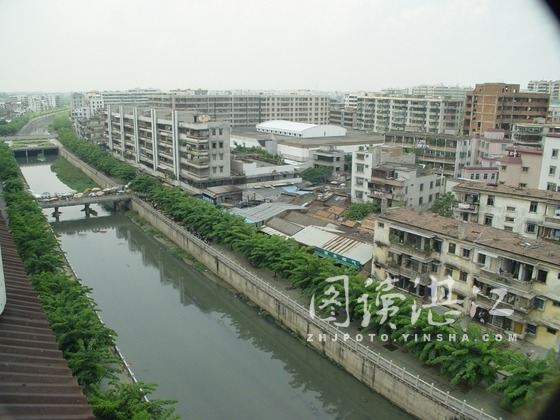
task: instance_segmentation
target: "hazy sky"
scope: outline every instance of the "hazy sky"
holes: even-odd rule
[[[330,91],[372,91],[390,87],[407,87],[419,84],[444,84],[465,86],[494,81],[522,84],[523,89],[531,79],[560,79],[560,27],[542,0],[139,0],[0,0],[0,92],[32,91],[55,92],[98,90],[123,90],[137,87],[166,89],[306,89]]]

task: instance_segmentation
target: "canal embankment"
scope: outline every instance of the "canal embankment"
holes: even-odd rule
[[[347,339],[343,339],[345,332],[322,320],[311,317],[309,309],[296,301],[278,288],[262,279],[217,248],[204,242],[169,219],[140,199],[132,199],[131,208],[173,242],[205,265],[209,271],[239,291],[289,329],[297,334],[310,346],[343,368],[369,387],[415,416],[421,418],[439,419],[462,418],[497,418],[475,407],[463,399],[458,398],[435,381],[425,379],[405,368],[397,361],[384,357],[369,346],[352,336]],[[79,160],[61,147],[60,154],[81,169],[101,186],[106,187],[114,185],[111,180]],[[311,341],[306,341],[309,336],[316,338]]]

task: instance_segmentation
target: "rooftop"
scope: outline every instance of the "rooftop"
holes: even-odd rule
[[[525,257],[555,265],[560,265],[560,244],[538,239],[527,239],[518,234],[491,227],[477,224],[458,221],[454,219],[443,217],[433,213],[409,208],[391,208],[377,218],[412,227],[418,232],[422,232],[427,236],[443,235],[486,247],[491,248],[498,252],[506,252],[517,255],[521,258]]]
[[[530,188],[524,188],[514,187],[502,184],[498,185],[467,181],[453,187],[453,191],[483,192],[488,193],[492,193],[498,195],[508,195],[520,197],[525,199],[532,198],[538,198],[543,200],[560,201],[560,192],[556,192],[545,190]]]
[[[72,375],[67,362],[63,357],[45,315],[44,311],[24,269],[23,263],[18,254],[3,217],[0,212],[0,236],[1,260],[0,269],[3,267],[7,298],[6,306],[0,317],[0,394],[0,417],[11,419],[94,419],[93,412],[76,380]]]

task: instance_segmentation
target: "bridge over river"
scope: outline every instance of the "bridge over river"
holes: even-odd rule
[[[127,205],[134,195],[125,193],[123,194],[114,194],[98,196],[86,196],[78,198],[70,197],[59,198],[55,200],[51,199],[39,200],[38,203],[41,208],[54,208],[54,216],[58,215],[60,207],[78,206],[83,205],[87,215],[90,213],[90,204],[113,204],[114,208],[116,208],[120,205]]]

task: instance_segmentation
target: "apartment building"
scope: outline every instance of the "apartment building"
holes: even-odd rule
[[[199,188],[203,188],[210,185],[212,181],[229,180],[231,183],[229,127],[228,122],[214,122],[206,115],[196,112],[175,111],[119,106],[114,109],[112,105],[107,105],[107,145],[114,154],[150,172],[184,185]]]
[[[394,130],[399,131],[445,134],[459,134],[462,125],[461,121],[463,114],[463,101],[455,99],[411,97],[376,95],[362,95],[356,97],[356,106],[355,129],[383,133]]]
[[[405,149],[414,149],[416,156],[416,163],[421,164],[448,177],[460,177],[462,168],[466,165],[470,165],[471,153],[471,146],[472,138],[468,136],[443,134],[433,134],[422,132],[414,132],[390,131],[385,134],[385,141],[387,144],[398,145]]]
[[[560,244],[536,239],[526,239],[517,234],[494,228],[451,219],[409,208],[393,208],[376,217],[372,271],[373,276],[382,279],[391,278],[397,290],[425,302],[458,310],[490,332],[515,334],[518,338],[547,349],[560,350],[560,290],[557,285],[560,280]],[[493,309],[508,310],[508,313],[496,313]]]
[[[510,132],[514,123],[532,123],[535,119],[547,117],[550,95],[546,93],[520,92],[520,84],[490,83],[484,83],[475,85],[474,90],[467,92],[464,110],[463,134],[480,135],[489,129],[503,129]]]
[[[322,167],[327,167],[331,169],[331,176],[335,177],[344,172],[345,172],[345,151],[338,149],[334,146],[320,146],[318,150],[314,150],[312,153],[312,157],[311,166],[315,168]]]
[[[463,167],[461,173],[461,178],[474,180],[478,182],[493,183],[497,183],[499,175],[499,165],[500,159],[508,153],[505,149],[513,143],[510,139],[505,138],[505,130],[491,129],[485,131],[483,136],[474,136],[471,143],[471,149],[468,153],[470,160],[469,164]]]
[[[252,126],[270,120],[288,120],[294,122],[314,124],[329,124],[330,97],[325,94],[306,91],[284,92],[234,91],[216,92],[205,90],[178,90],[152,95],[149,103],[151,107],[177,110],[195,110],[208,115],[215,121],[222,120],[230,122],[231,127],[240,126]]]
[[[560,191],[560,133],[548,133],[543,139],[542,162],[540,168],[540,175],[538,185],[539,189],[550,191]]]
[[[511,132],[511,137],[514,146],[525,148],[532,148],[541,149],[543,145],[543,138],[550,133],[560,133],[560,125],[557,124],[545,123],[543,118],[539,123],[527,123],[513,124]]]
[[[453,204],[453,210],[454,218],[461,220],[520,234],[527,238],[534,239],[539,238],[560,239],[560,192],[556,192],[527,188],[518,188],[509,186],[466,181],[455,186],[452,190],[457,200]]]
[[[390,149],[384,151],[383,147],[371,148],[366,151],[358,151],[353,153],[353,166],[351,186],[352,201],[359,201],[379,203],[383,207],[405,206],[423,209],[427,209],[432,206],[434,201],[445,191],[445,183],[441,174],[430,171],[419,165],[414,164],[414,155],[390,154]],[[378,164],[381,160],[385,163]]]
[[[527,91],[547,94],[550,94],[550,100],[556,100],[560,98],[560,80],[534,80],[529,82],[527,87]]]

